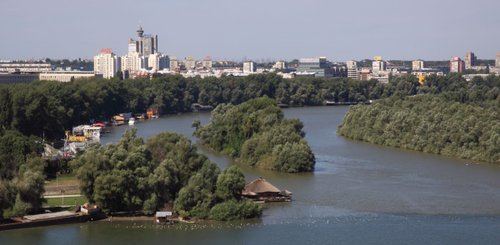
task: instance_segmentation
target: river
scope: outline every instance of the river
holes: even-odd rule
[[[284,188],[293,192],[293,202],[287,203],[267,204],[262,218],[239,222],[208,222],[194,225],[158,226],[145,221],[119,222],[102,221],[90,223],[6,231],[0,233],[0,244],[131,244],[154,243],[185,244],[391,244],[500,244],[500,167],[486,164],[472,164],[466,161],[352,141],[336,135],[336,129],[349,107],[309,107],[284,109],[286,117],[302,119],[306,137],[316,157],[317,162],[315,173],[287,174],[242,167],[248,181],[261,176],[280,188]],[[204,124],[209,122],[210,113],[186,113],[135,123],[138,135],[146,138],[163,131],[171,131],[181,133],[196,142],[191,124],[196,118]],[[224,168],[233,163],[227,157],[215,154],[199,146],[199,151]],[[102,144],[116,142],[129,126],[112,128],[112,132],[102,137]]]

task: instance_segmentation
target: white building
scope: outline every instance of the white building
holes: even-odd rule
[[[213,64],[212,60],[210,56],[206,56],[208,57],[204,57],[206,58],[202,60],[201,64],[202,68],[207,69],[212,69]]]
[[[167,55],[160,53],[154,53],[156,54],[151,54],[148,58],[148,68],[155,71],[159,71],[164,69],[169,68],[169,58]]]
[[[0,63],[0,72],[6,73],[23,72],[21,73],[27,72],[31,72],[35,73],[42,72],[47,72],[52,70],[51,64],[47,63]]]
[[[347,77],[350,78],[355,79],[359,79],[359,73],[360,73],[358,69],[357,62],[358,61],[351,60],[346,62],[347,70]]]
[[[39,80],[42,81],[50,81],[69,82],[78,79],[87,79],[98,78],[102,78],[102,74],[94,74],[94,72],[88,71],[51,71],[49,72],[44,72],[39,74]]]
[[[179,62],[175,56],[172,56],[170,60],[170,62],[169,67],[171,71],[176,71],[180,69],[180,65]]]
[[[378,56],[376,57],[374,57],[374,59],[372,63],[372,73],[377,74],[381,72],[385,72],[386,70],[386,62],[382,60],[382,57]]]
[[[106,49],[102,49],[100,53],[96,56],[94,56],[94,73],[97,74],[101,74],[104,78],[109,79],[115,76],[118,71],[119,71],[121,67],[120,62],[120,58],[118,57],[113,53],[111,49],[107,48]]]
[[[243,73],[247,73],[246,74],[250,73],[254,73],[256,70],[256,63],[252,61],[248,61],[243,63]]]
[[[464,59],[465,69],[470,69],[474,66],[476,66],[477,60],[477,58],[474,53],[470,51],[465,54]]]
[[[276,70],[285,70],[286,68],[286,62],[284,61],[277,61],[273,66],[272,68]]]
[[[147,64],[147,58],[143,56],[142,56],[137,52],[133,52],[121,57],[121,70],[124,71],[134,72],[139,71],[146,68]]]
[[[193,57],[189,56],[187,57],[186,57],[184,61],[184,65],[187,70],[194,70],[196,67],[196,61]]]
[[[424,69],[424,61],[422,60],[416,60],[412,61],[412,70],[414,71],[418,71]]]

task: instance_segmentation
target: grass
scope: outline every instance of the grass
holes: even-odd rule
[[[74,185],[78,185],[79,183],[75,175],[76,174],[70,173],[72,174],[63,175],[56,177],[58,178],[50,179],[50,180],[46,182],[46,186],[63,186]]]
[[[74,206],[83,204],[87,202],[87,200],[84,196],[80,196],[78,197],[67,197],[61,198],[63,197],[51,198],[45,198],[46,202],[47,201],[43,206],[46,207],[50,207],[69,206]]]

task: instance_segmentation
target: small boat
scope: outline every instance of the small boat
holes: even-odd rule
[[[134,125],[135,123],[135,118],[131,117],[128,122],[129,125]]]
[[[104,123],[101,123],[100,122],[92,124],[92,126],[97,127],[101,127],[102,128],[106,126]]]

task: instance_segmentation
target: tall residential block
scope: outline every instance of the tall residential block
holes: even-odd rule
[[[413,61],[412,62],[412,70],[414,71],[418,71],[423,69],[424,67],[424,61],[422,60],[415,60]]]
[[[243,63],[243,73],[254,73],[256,70],[256,63],[252,61],[247,61]]]
[[[381,72],[387,71],[386,70],[387,63],[383,60],[382,61],[382,57],[378,56],[375,56],[373,61],[372,64],[372,73],[377,74]]]
[[[207,69],[211,69],[213,65],[213,62],[211,57],[210,56],[206,56],[202,61],[201,66],[202,64],[202,68]]]
[[[450,62],[450,72],[453,73],[460,73],[464,71],[465,69],[465,64],[463,60],[462,60],[458,57],[454,57]]]
[[[500,53],[499,51],[496,55],[496,60],[495,65],[496,67],[500,67]]]
[[[464,61],[465,65],[465,69],[471,69],[472,67],[477,65],[477,58],[473,52],[468,52],[465,54]]]
[[[115,76],[118,71],[119,71],[121,67],[120,61],[120,57],[118,57],[114,54],[110,48],[106,48],[101,50],[101,51],[98,55],[94,56],[94,72],[95,74],[99,74],[103,76],[103,78],[109,79]]]
[[[196,67],[196,60],[191,56],[187,56],[189,57],[186,57],[184,61],[184,65],[187,70],[194,70]]]
[[[149,69],[153,70],[158,71],[168,68],[169,68],[169,58],[167,55],[160,53],[157,53],[149,55],[148,60],[148,65]]]
[[[359,69],[358,71],[357,61],[356,61],[351,60],[346,62],[347,70],[347,77],[350,78],[355,79],[359,79]]]
[[[121,57],[121,70],[124,71],[134,72],[138,71],[142,69],[146,69],[148,62],[147,57],[142,56],[137,52],[133,52]]]

